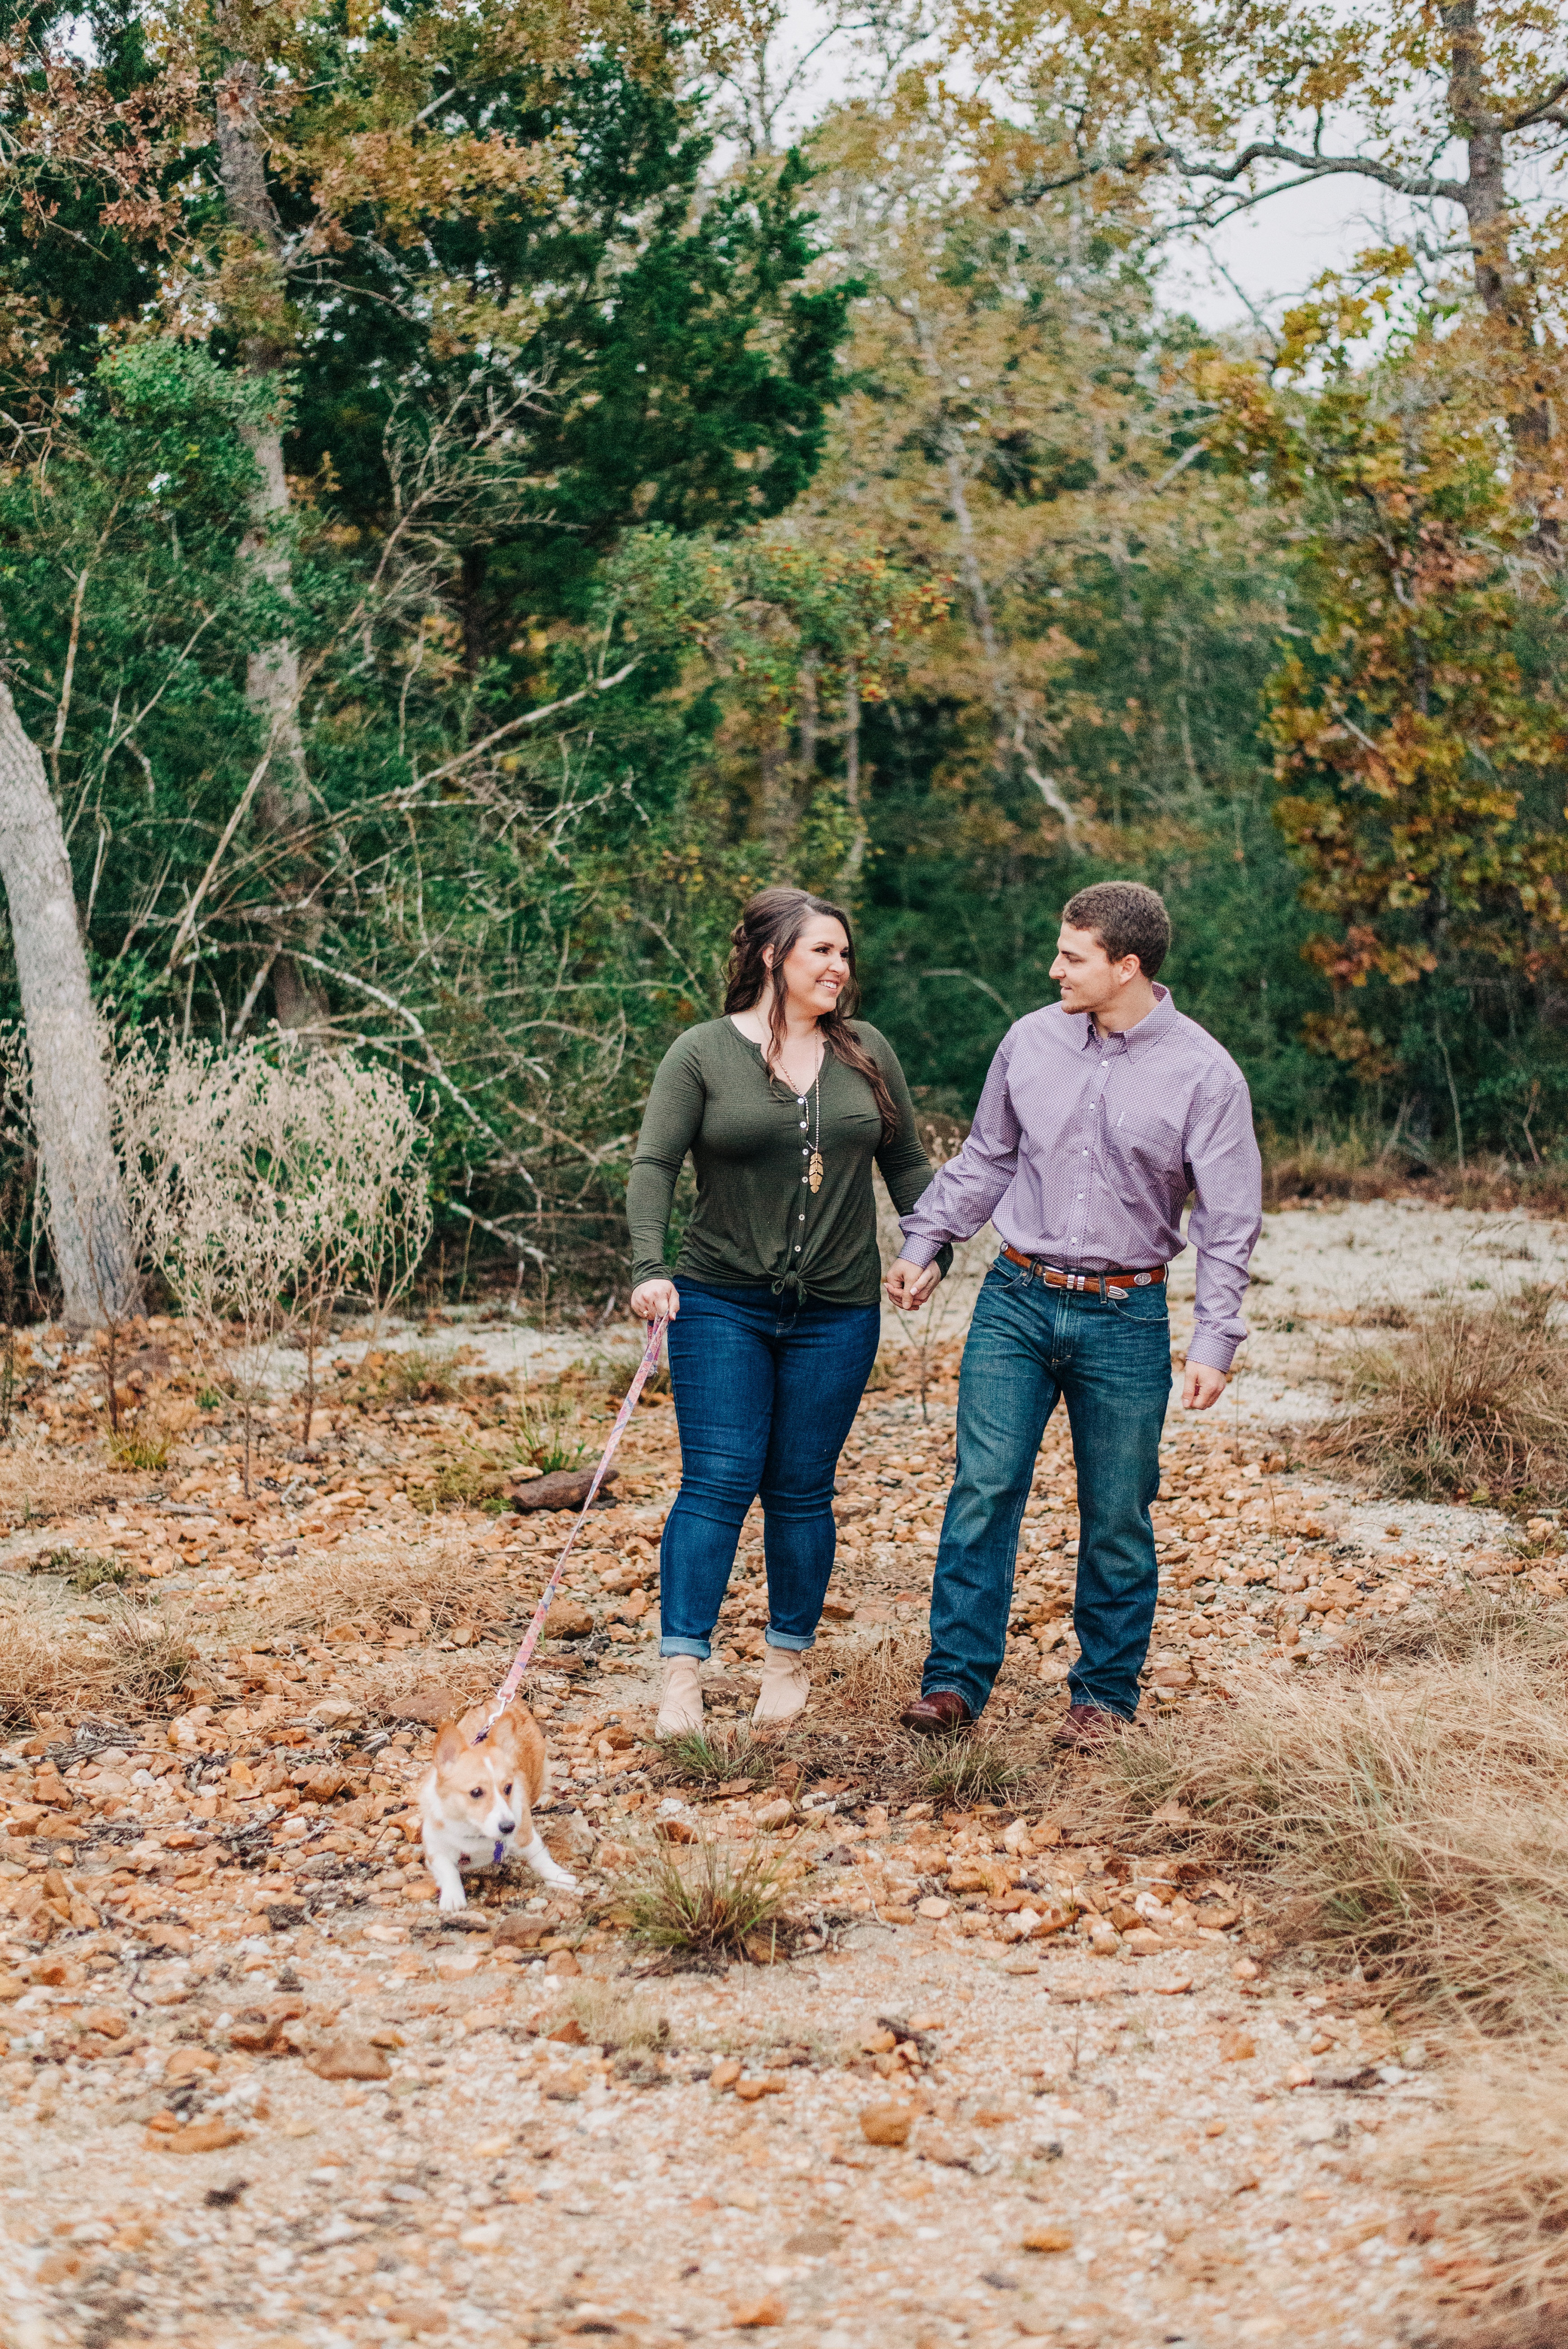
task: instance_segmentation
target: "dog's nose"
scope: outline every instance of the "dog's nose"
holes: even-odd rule
[[[506,1815],[499,1821],[498,1832],[503,1836],[512,1833],[515,1829],[517,1822],[511,1816]]]

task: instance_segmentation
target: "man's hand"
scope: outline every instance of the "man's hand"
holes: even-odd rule
[[[885,1288],[891,1302],[900,1309],[913,1310],[924,1304],[934,1291],[941,1278],[940,1268],[934,1261],[924,1267],[917,1267],[901,1257],[892,1265],[885,1278]]]
[[[1224,1393],[1226,1381],[1224,1373],[1212,1366],[1190,1361],[1185,1367],[1181,1395],[1181,1406],[1186,1409],[1207,1410]]]
[[[635,1319],[652,1321],[662,1318],[673,1321],[678,1315],[680,1305],[677,1288],[670,1279],[655,1278],[645,1281],[633,1290],[628,1304],[629,1314]]]

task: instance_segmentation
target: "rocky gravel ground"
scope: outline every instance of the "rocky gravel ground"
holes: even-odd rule
[[[982,1785],[937,1776],[887,1725],[914,1657],[952,1457],[954,1379],[975,1244],[937,1321],[892,1331],[841,1478],[841,1555],[808,1723],[717,1787],[685,1780],[653,1746],[658,1533],[679,1474],[672,1411],[657,1395],[633,1420],[610,1502],[591,1517],[529,1686],[557,1774],[546,1838],[582,1879],[576,1897],[498,1878],[455,1920],[437,1916],[410,1804],[438,1718],[498,1682],[572,1516],[525,1506],[544,1462],[603,1440],[632,1333],[553,1349],[520,1389],[521,1338],[502,1320],[342,1346],[307,1443],[287,1395],[264,1423],[252,1467],[174,1323],[147,1323],[115,1364],[123,1420],[117,1465],[103,1435],[104,1355],[40,1332],[21,1349],[22,1415],[0,1463],[0,2339],[22,2349],[133,2342],[352,2344],[449,2335],[700,2343],[750,2333],[835,2349],[1004,2342],[1393,2344],[1429,2338],[1449,2289],[1443,2246],[1398,2181],[1442,2101],[1445,2064],[1366,1984],[1284,1949],[1251,1889],[1185,1856],[1181,1830],[1119,1849],[1082,1768],[1052,1769],[1046,1737],[1064,1698],[1077,1530],[1066,1426],[1050,1431],[1029,1506],[995,1741],[1023,1775]],[[1158,1521],[1163,1589],[1145,1702],[1151,1714],[1221,1701],[1239,1674],[1331,1671],[1348,1643],[1426,1617],[1470,1584],[1561,1586],[1555,1524],[1370,1500],[1300,1464],[1275,1394],[1323,1408],[1337,1355],[1392,1285],[1554,1277],[1560,1236],[1543,1226],[1387,1204],[1270,1218],[1259,1266],[1250,1367],[1207,1421],[1172,1411]],[[711,1971],[656,1960],[631,1929],[652,1868],[766,1854],[785,1890],[784,1936]],[[748,1712],[765,1618],[758,1528],[749,1526],[707,1688],[720,1733]]]

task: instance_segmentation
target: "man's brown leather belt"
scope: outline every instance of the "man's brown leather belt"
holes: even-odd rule
[[[1163,1266],[1142,1269],[1109,1269],[1103,1273],[1072,1272],[1051,1266],[1045,1259],[1032,1257],[1006,1245],[1002,1253],[1046,1285],[1080,1292],[1091,1292],[1119,1299],[1125,1298],[1131,1288],[1164,1284],[1168,1268]]]

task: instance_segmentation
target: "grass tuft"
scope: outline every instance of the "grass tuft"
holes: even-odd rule
[[[1444,1499],[1503,1492],[1522,1503],[1568,1501],[1568,1344],[1547,1325],[1554,1293],[1532,1285],[1517,1299],[1475,1309],[1458,1303],[1443,1307],[1402,1337],[1355,1351],[1343,1366],[1350,1408],[1324,1431],[1315,1448],[1388,1493]]]
[[[108,1454],[117,1466],[139,1471],[156,1472],[166,1466],[172,1452],[175,1439],[171,1431],[155,1423],[141,1425],[131,1423],[110,1433],[108,1441]]]
[[[728,1733],[709,1729],[686,1733],[662,1742],[661,1751],[678,1782],[708,1787],[745,1778],[755,1785],[772,1779],[777,1755],[755,1742],[748,1726]]]
[[[925,1795],[959,1809],[981,1803],[1001,1803],[1026,1774],[1000,1737],[958,1735],[927,1749],[932,1755],[923,1771],[921,1783]]]
[[[634,1937],[669,1957],[711,1966],[734,1958],[774,1953],[778,1946],[785,1889],[775,1857],[754,1851],[737,1862],[715,1842],[705,1840],[680,1855],[662,1850],[650,1856],[628,1896]]]
[[[129,1579],[129,1568],[124,1561],[113,1554],[75,1552],[67,1548],[55,1549],[33,1564],[32,1572],[60,1576],[77,1592],[86,1596],[107,1586],[124,1587]]]

